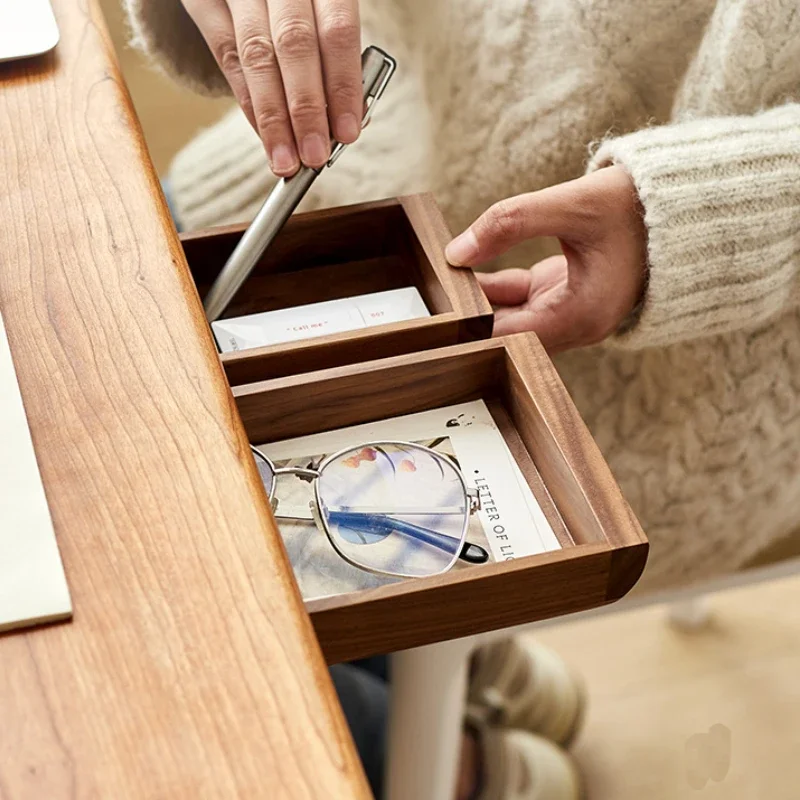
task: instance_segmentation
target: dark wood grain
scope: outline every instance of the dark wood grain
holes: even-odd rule
[[[292,215],[255,268],[255,274],[269,275],[380,257],[399,252],[398,240],[407,234],[409,224],[400,202],[394,198],[380,201]],[[197,283],[210,285],[234,249],[246,228],[245,223],[181,233],[180,238],[192,273]]]
[[[562,550],[505,563],[470,567],[427,579],[404,581],[388,586],[307,603],[315,628],[328,661],[344,660],[439,641],[595,607],[622,596],[635,583],[645,566],[647,542],[584,426],[551,363],[533,334],[460,344],[436,350],[234,387],[234,395],[250,441],[256,444],[307,435],[483,397],[562,544]]]
[[[585,531],[589,541],[604,539],[612,543],[639,543],[646,547],[646,538],[635,516],[625,500],[610,470],[546,353],[535,336],[508,338],[508,380],[505,385],[505,396],[521,434],[570,529]]]
[[[440,212],[429,194],[407,197],[295,215],[289,220],[223,315],[235,316],[409,286],[417,287],[432,317],[349,333],[328,335],[292,343],[222,354],[223,365],[231,384],[241,384],[440,347],[448,344],[490,337],[493,323],[492,310],[471,270],[451,269],[444,259],[444,249],[450,237]],[[182,235],[183,246],[201,297],[205,295],[244,231],[246,226],[232,226]]]
[[[459,322],[452,314],[440,315],[433,326],[427,318],[389,324],[350,332],[328,335],[284,345],[275,345],[222,354],[221,362],[232,385],[242,385],[269,379],[327,369],[333,365],[357,365],[364,360],[387,357],[399,354],[419,352],[448,345],[458,340]]]
[[[340,597],[315,600],[307,604],[316,632],[328,662],[332,664],[386,652],[391,652],[556,617],[601,606],[607,602],[607,584],[614,552],[602,545],[586,545],[565,550],[457,571],[450,574],[389,585]]]
[[[369,793],[317,643],[294,584],[230,394],[95,0],[53,0],[61,35],[56,51],[43,59],[0,65],[0,173],[0,303],[74,605],[74,622],[0,636],[0,796],[5,800],[118,800],[152,798],[367,798]]]
[[[449,348],[325,370],[320,372],[233,387],[234,396],[245,428],[252,443],[266,443],[425,410],[481,397],[488,387],[497,387],[501,379],[504,350],[497,341],[490,340],[461,348],[456,352]],[[309,402],[297,402],[297,398],[308,398]]]
[[[276,310],[351,297],[362,294],[400,289],[409,285],[406,268],[402,259],[396,255],[310,268],[296,272],[286,272],[252,276],[248,281],[247,291],[240,293],[223,316],[225,318]],[[209,287],[201,284],[198,289],[202,297]]]
[[[524,442],[516,425],[510,416],[503,401],[494,396],[486,400],[489,411],[508,445],[510,451],[562,547],[567,547],[575,544],[553,500],[531,455]]]
[[[399,199],[414,235],[405,237],[404,241],[414,254],[414,262],[424,269],[423,279],[429,287],[429,294],[440,292],[439,304],[452,310],[463,320],[468,320],[474,325],[475,339],[488,338],[492,334],[493,318],[492,309],[472,270],[451,268],[444,257],[445,248],[452,237],[441,212],[431,194],[405,196]]]

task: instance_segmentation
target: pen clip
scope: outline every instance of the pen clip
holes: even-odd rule
[[[396,69],[397,63],[392,57],[383,52],[384,66],[374,84],[374,88],[367,93],[365,100],[367,107],[362,122],[362,129],[366,126],[371,119],[375,104],[382,96],[390,80]]]
[[[383,66],[370,86],[364,86],[364,103],[366,107],[361,126],[362,131],[371,119],[375,105],[382,96],[390,80],[396,69],[397,64],[394,58],[385,53],[380,51],[383,58]],[[331,168],[347,145],[337,142],[333,149],[326,166]]]

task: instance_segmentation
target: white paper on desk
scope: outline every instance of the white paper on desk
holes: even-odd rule
[[[71,617],[72,610],[69,592],[36,459],[3,321],[0,316],[0,631]]]
[[[431,316],[419,292],[414,286],[398,289],[237,317],[218,320],[210,323],[221,353],[269,345],[286,343],[326,335],[351,331],[383,324]]]
[[[559,549],[560,545],[554,532],[528,485],[484,402],[479,400],[304,437],[257,446],[278,466],[306,466],[323,455],[367,442],[397,440],[433,445],[431,440],[446,437],[468,484],[478,489],[483,507],[471,525],[466,539],[489,549],[492,561],[497,562]],[[294,523],[279,517],[278,523],[304,599],[309,600],[356,591],[395,582],[396,578],[373,575],[350,565],[339,557],[313,522]],[[280,514],[288,516],[308,516],[309,486],[288,476],[275,484]],[[480,565],[464,567],[459,563],[454,568],[480,569]]]
[[[0,0],[0,61],[4,61],[40,55],[54,48],[59,41],[59,32],[50,0]]]

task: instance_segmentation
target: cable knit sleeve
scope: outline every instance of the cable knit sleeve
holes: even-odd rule
[[[177,81],[198,93],[214,95],[230,94],[230,88],[200,32],[184,8],[180,0],[123,0],[133,37],[132,44],[146,54],[165,72]]]
[[[800,304],[800,104],[789,104],[755,115],[692,120],[643,130],[602,143],[588,169],[619,163],[630,172],[642,202],[648,236],[649,277],[645,298],[633,322],[609,344],[631,348],[668,345],[683,340],[757,327]]]

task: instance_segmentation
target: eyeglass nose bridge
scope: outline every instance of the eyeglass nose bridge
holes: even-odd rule
[[[290,467],[281,467],[275,469],[273,473],[276,477],[280,475],[292,475],[314,479],[319,478],[321,473],[318,469],[312,468]]]
[[[272,482],[272,486],[269,500],[273,514],[277,514],[279,503],[279,499],[276,492],[276,487],[277,477],[283,475],[292,475],[300,477],[304,477],[313,480],[319,478],[321,473],[318,469],[314,468],[290,467],[282,467],[278,468],[273,468],[272,473],[273,477]]]

